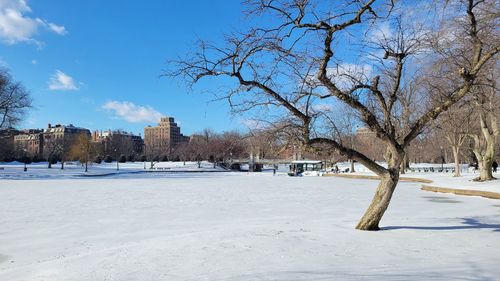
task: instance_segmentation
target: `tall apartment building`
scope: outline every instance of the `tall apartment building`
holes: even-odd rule
[[[174,118],[170,117],[162,117],[156,127],[149,126],[144,129],[144,138],[146,153],[165,154],[169,154],[172,148],[179,144],[189,142],[189,137],[183,135],[180,131],[180,127],[175,123]]]

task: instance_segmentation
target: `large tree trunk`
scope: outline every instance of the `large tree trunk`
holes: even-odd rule
[[[492,162],[494,162],[487,159],[483,159],[485,160],[479,162],[480,174],[479,180],[481,181],[485,181],[494,179],[492,172]]]
[[[484,114],[480,114],[481,131],[483,135],[485,143],[483,150],[481,146],[481,141],[479,135],[472,135],[474,142],[474,147],[473,151],[478,161],[480,172],[480,177],[475,180],[485,181],[494,179],[492,172],[492,164],[494,160],[495,152],[495,147],[497,140],[498,135],[500,135],[500,130],[499,130],[496,117],[494,115],[490,115],[491,120],[491,133],[486,121],[486,117]]]
[[[405,166],[405,161],[403,160],[400,166],[400,172],[401,174],[405,174],[406,171]]]
[[[394,191],[396,187],[399,180],[399,172],[397,171],[395,172],[390,172],[382,176],[374,197],[370,205],[356,227],[356,229],[363,230],[368,230],[372,231],[379,230],[379,223],[388,207]]]
[[[475,150],[474,152],[478,160],[478,164],[480,173],[480,176],[475,180],[482,181],[486,181],[494,179],[492,172],[492,166],[494,159],[493,160],[494,150],[494,146],[487,145],[486,152],[485,150],[482,154],[480,150]]]
[[[455,168],[454,177],[458,177],[461,175],[460,172],[460,168],[459,153],[460,147],[458,146],[452,146],[452,149],[454,158]]]

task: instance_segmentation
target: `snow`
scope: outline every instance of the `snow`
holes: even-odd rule
[[[377,232],[364,232],[353,229],[372,198],[377,182],[372,180],[359,180],[329,177],[291,177],[269,173],[198,173],[180,172],[176,173],[122,173],[100,178],[75,178],[67,175],[59,178],[0,180],[0,280],[210,280],[493,280],[500,275],[498,246],[500,242],[500,201],[476,197],[467,197],[421,191],[419,183],[401,183],[381,224],[385,230]],[[130,167],[131,172],[142,167]],[[43,174],[34,168],[33,174]]]
[[[477,178],[480,175],[476,172],[472,172],[468,173],[464,173],[459,177],[454,177],[449,173],[409,173],[402,176],[405,176],[428,179],[434,181],[428,185],[448,188],[459,189],[476,190],[493,192],[500,193],[500,180],[487,181],[483,182],[474,181],[473,179]],[[500,173],[497,172],[493,174],[496,178],[500,178]]]
[[[414,172],[408,171],[404,174],[401,174],[401,177],[406,177],[426,179],[433,181],[427,185],[457,189],[463,189],[484,191],[500,193],[500,180],[497,180],[482,182],[472,180],[479,176],[479,172],[471,168],[467,168],[467,165],[462,165],[461,177],[453,177],[453,173],[449,172]],[[356,175],[375,175],[375,174],[359,163],[355,163],[355,173],[349,173]],[[412,162],[411,167],[431,167],[440,168],[442,164],[423,163],[413,164]],[[343,162],[337,164],[341,171],[350,168],[351,163]],[[493,176],[500,179],[500,170],[493,174]],[[449,163],[442,165],[445,167],[454,167],[454,163]],[[378,163],[384,166],[385,166],[385,163]]]
[[[0,163],[0,179],[45,179],[89,177],[118,175],[129,174],[136,174],[146,172],[220,172],[225,170],[219,167],[214,168],[212,163],[204,161],[198,169],[198,162],[164,162],[154,163],[153,169],[150,169],[152,163],[148,162],[136,162],[118,163],[118,171],[116,162],[111,163],[91,164],[88,168],[88,172],[84,172],[84,168],[79,162],[66,162],[62,171],[60,163],[54,164],[51,169],[47,168],[49,164],[45,162],[28,164],[26,173],[22,171],[25,164],[17,162],[5,163]]]

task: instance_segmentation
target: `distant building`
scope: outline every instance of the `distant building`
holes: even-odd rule
[[[140,135],[135,135],[131,133],[120,131],[113,131],[109,130],[107,131],[94,131],[92,134],[92,141],[102,144],[102,149],[106,155],[113,155],[113,146],[120,146],[119,149],[122,150],[129,150],[127,151],[121,151],[122,154],[131,155],[142,155],[144,146],[144,141]],[[115,143],[113,143],[113,137],[115,137]],[[119,139],[119,143],[116,143],[116,139]]]
[[[8,128],[4,129],[0,129],[0,161],[10,161],[15,158],[14,138],[15,136],[20,134],[20,131],[17,130],[13,128]]]
[[[50,123],[45,130],[41,129],[29,129],[17,131],[13,137],[11,136],[13,140],[13,146],[14,152],[17,157],[21,157],[25,156],[32,157],[37,156],[41,158],[46,158],[54,156],[60,156],[61,153],[67,152],[80,134],[87,134],[90,138],[90,132],[88,129],[76,127],[71,124],[66,126],[64,125],[59,125],[53,126]]]
[[[366,127],[360,127],[356,132],[355,137],[354,144],[357,150],[361,152],[366,156],[375,161],[384,161],[384,155],[386,146],[381,140],[377,138],[376,133],[372,131]]]
[[[32,157],[37,156],[42,157],[43,154],[44,144],[43,130],[39,129],[29,129],[27,130],[20,131],[18,135],[14,136],[14,145],[15,153],[19,156],[25,156]]]
[[[71,124],[67,125],[62,125],[58,124],[54,126],[48,123],[48,127],[44,130],[43,135],[43,150],[44,158],[50,158],[54,155],[58,155],[67,153],[72,145],[76,140],[79,135],[84,134],[90,138],[91,134],[89,130],[85,128],[77,127]]]
[[[149,126],[144,129],[144,138],[146,153],[165,154],[169,154],[172,148],[182,143],[188,143],[190,138],[181,134],[180,127],[175,123],[174,118],[170,117],[162,117],[160,121],[156,127]]]

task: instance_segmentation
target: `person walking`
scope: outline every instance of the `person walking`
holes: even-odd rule
[[[497,172],[498,164],[495,160],[492,164],[493,172],[497,173],[495,172]]]

